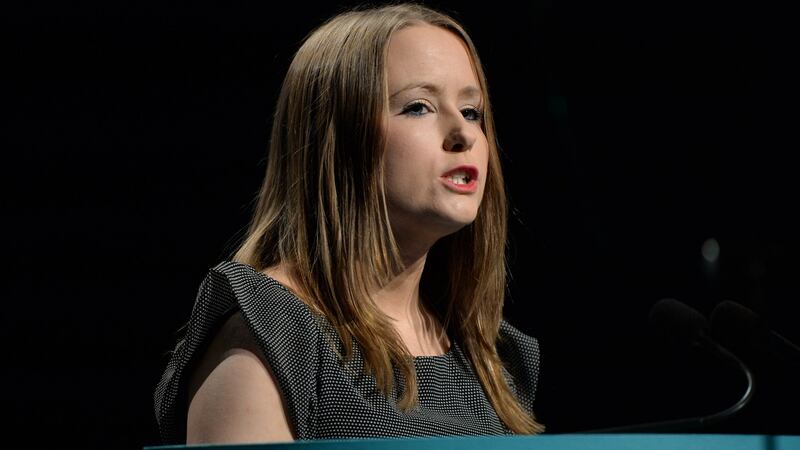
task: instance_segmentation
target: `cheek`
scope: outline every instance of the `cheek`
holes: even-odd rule
[[[398,127],[391,127],[387,134],[386,153],[384,157],[387,180],[390,188],[413,184],[414,180],[426,176],[433,167],[433,161],[426,150],[430,145],[429,139],[417,130]]]
[[[387,144],[388,150],[397,155],[399,159],[405,157],[413,157],[417,154],[421,153],[421,144],[426,140],[425,132],[417,127],[406,125],[394,125],[389,128],[387,135]]]
[[[476,159],[476,163],[479,164],[479,168],[482,174],[484,174],[483,178],[484,182],[488,173],[489,159],[489,147],[488,142],[485,136],[481,135],[479,139],[480,144],[473,148],[479,152]]]

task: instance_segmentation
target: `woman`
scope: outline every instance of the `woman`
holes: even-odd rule
[[[155,395],[157,417],[164,441],[195,443],[257,442],[359,437],[536,433],[544,429],[534,418],[532,406],[538,375],[538,343],[501,320],[505,284],[506,200],[485,78],[474,46],[462,27],[447,16],[418,5],[395,5],[340,14],[310,34],[295,56],[284,81],[276,109],[265,178],[248,235],[232,260],[213,267],[202,284],[185,336],[178,343]]]

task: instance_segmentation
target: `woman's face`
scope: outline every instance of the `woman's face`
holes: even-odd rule
[[[385,157],[385,185],[392,228],[401,240],[416,239],[436,240],[455,231],[474,221],[484,192],[488,160],[488,143],[481,126],[482,96],[465,44],[452,32],[430,25],[415,25],[397,31],[392,37],[388,50],[387,70],[389,99],[389,116],[387,126],[387,145]]]

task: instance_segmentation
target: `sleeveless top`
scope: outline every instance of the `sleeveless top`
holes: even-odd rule
[[[358,345],[354,342],[352,358],[344,363],[341,357],[343,346],[330,323],[277,281],[245,264],[227,261],[212,268],[202,282],[183,338],[178,341],[154,394],[155,412],[161,437],[165,444],[184,444],[186,436],[188,381],[192,365],[202,356],[218,327],[234,312],[240,311],[269,365],[282,396],[291,428],[297,440],[458,435],[489,435],[512,434],[497,416],[459,343],[452,339],[450,349],[443,355],[414,357],[418,386],[418,408],[407,412],[397,408],[397,390],[387,395],[378,390],[375,378],[363,372],[363,360]],[[503,372],[513,393],[525,409],[532,412],[539,371],[539,348],[537,340],[522,333],[502,320],[497,348],[504,365]],[[396,379],[400,379],[400,371],[395,369]]]

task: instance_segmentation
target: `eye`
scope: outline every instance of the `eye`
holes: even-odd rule
[[[463,116],[468,120],[473,121],[480,122],[483,117],[483,112],[476,108],[466,108],[461,111]]]
[[[421,116],[425,114],[426,109],[429,113],[431,110],[425,103],[421,102],[415,102],[405,107],[405,108],[401,113],[412,116]]]

